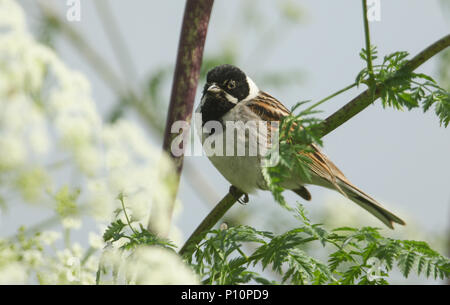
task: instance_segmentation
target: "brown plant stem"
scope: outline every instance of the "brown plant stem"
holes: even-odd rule
[[[174,156],[171,152],[171,145],[174,138],[179,135],[170,132],[174,122],[179,121],[190,123],[192,115],[194,103],[203,55],[203,51],[211,12],[214,0],[187,0],[185,8],[180,38],[170,101],[166,122],[163,144],[163,151],[169,155],[173,162],[176,170],[176,176],[173,182],[167,203],[168,205],[167,216],[170,222],[178,189],[180,177],[183,166],[183,154],[180,156]],[[152,230],[152,223],[156,221],[153,217],[162,217],[156,213],[151,213],[148,229]],[[159,235],[165,236],[170,228],[158,228]],[[166,177],[160,177],[164,180]]]

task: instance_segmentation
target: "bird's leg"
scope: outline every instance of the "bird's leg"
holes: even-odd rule
[[[239,203],[243,205],[247,204],[249,200],[248,194],[246,193],[244,193],[236,187],[232,185],[231,185],[229,190],[230,194],[232,194]],[[241,193],[243,193],[243,198],[240,197],[242,197]]]

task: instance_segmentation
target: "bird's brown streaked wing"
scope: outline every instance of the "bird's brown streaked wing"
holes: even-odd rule
[[[392,229],[394,222],[402,225],[406,224],[403,220],[385,208],[375,200],[351,183],[339,169],[325,154],[321,152],[318,146],[313,143],[311,145],[313,152],[306,152],[302,151],[298,153],[308,156],[311,161],[309,167],[313,174],[315,179],[319,178],[320,184],[327,187],[332,187],[357,204],[368,211]],[[266,121],[280,121],[282,117],[286,116],[290,114],[289,110],[277,100],[273,97],[266,93],[261,92],[259,96],[251,101],[248,106],[252,111],[256,113]],[[303,186],[300,189],[292,190],[300,196],[307,200],[311,199],[310,193]],[[295,122],[292,127],[295,128]]]
[[[314,151],[309,153],[303,153],[311,159],[310,168],[317,176],[321,178],[327,182],[332,184],[336,189],[346,197],[348,195],[342,190],[336,180],[340,180],[350,184],[350,182],[345,176],[342,172],[325,154],[320,151],[319,147],[313,143],[311,146]]]
[[[250,101],[247,105],[253,112],[257,114],[265,121],[280,121],[283,117],[288,116],[290,112],[282,103],[272,96],[262,91],[261,91],[259,95]],[[337,176],[342,180],[347,182],[348,181],[342,172],[325,156],[315,144],[311,144],[315,152],[299,152],[310,158],[312,162],[311,161],[310,169],[318,176],[335,185],[338,190],[340,190],[339,186],[336,185],[335,180],[335,176]],[[295,122],[292,127],[295,128]]]
[[[260,117],[262,121],[269,122],[277,121],[278,123],[284,117],[289,115],[290,112],[282,103],[272,96],[262,91],[258,95],[258,96],[249,101],[246,105],[249,109]],[[274,132],[272,124],[267,124],[267,138],[270,143],[272,137],[272,133]]]
[[[343,181],[349,183],[348,179],[345,176],[341,170],[323,153],[317,145],[313,143],[313,144],[310,145],[312,146],[314,150],[314,154],[320,161],[322,163],[326,164],[328,169],[332,172],[334,176],[338,177]]]
[[[290,111],[279,101],[277,99],[266,93],[261,91],[259,95],[250,101],[249,101],[247,105],[252,111],[260,116],[262,120],[267,121],[280,121],[282,117],[290,115]]]

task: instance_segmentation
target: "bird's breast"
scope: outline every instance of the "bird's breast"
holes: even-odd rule
[[[258,117],[247,109],[238,104],[219,119],[219,125],[208,122],[202,127],[201,138],[204,150],[209,159],[221,174],[233,185],[247,193],[253,193],[256,189],[261,188],[261,184],[263,180],[261,169],[261,158],[259,145],[265,145],[266,140],[265,135],[260,135],[258,127]],[[211,127],[215,129],[213,133],[209,132]]]

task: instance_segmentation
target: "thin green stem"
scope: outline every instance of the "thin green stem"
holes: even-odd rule
[[[64,243],[66,248],[70,248],[71,244],[70,239],[70,234],[71,232],[69,228],[65,228],[64,231],[63,238],[64,236]]]
[[[127,213],[126,210],[124,202],[124,197],[122,193],[120,193],[118,197],[118,198],[121,203],[122,208],[128,225],[133,232],[134,234],[138,234],[132,226]]]
[[[327,101],[348,90],[358,85],[356,84],[358,83],[354,83],[338,91],[323,99],[314,104],[305,110],[305,112],[308,112],[320,105]]]
[[[96,251],[96,249],[92,247],[89,247],[86,252],[82,259],[80,264],[81,264],[82,267],[87,261]]]
[[[411,79],[411,83],[412,83],[420,87],[421,87],[426,90],[430,93],[433,93],[433,91],[426,86],[425,86],[419,82],[412,80]]]
[[[101,262],[99,262],[99,266],[96,273],[96,285],[99,285],[100,284],[101,276],[102,269]]]
[[[369,75],[369,83],[371,89],[375,84],[374,74],[373,70],[372,57],[371,46],[370,37],[370,33],[367,14],[367,0],[362,0],[363,12],[364,31],[365,33],[365,42],[367,58],[366,60],[367,64],[367,67]]]

